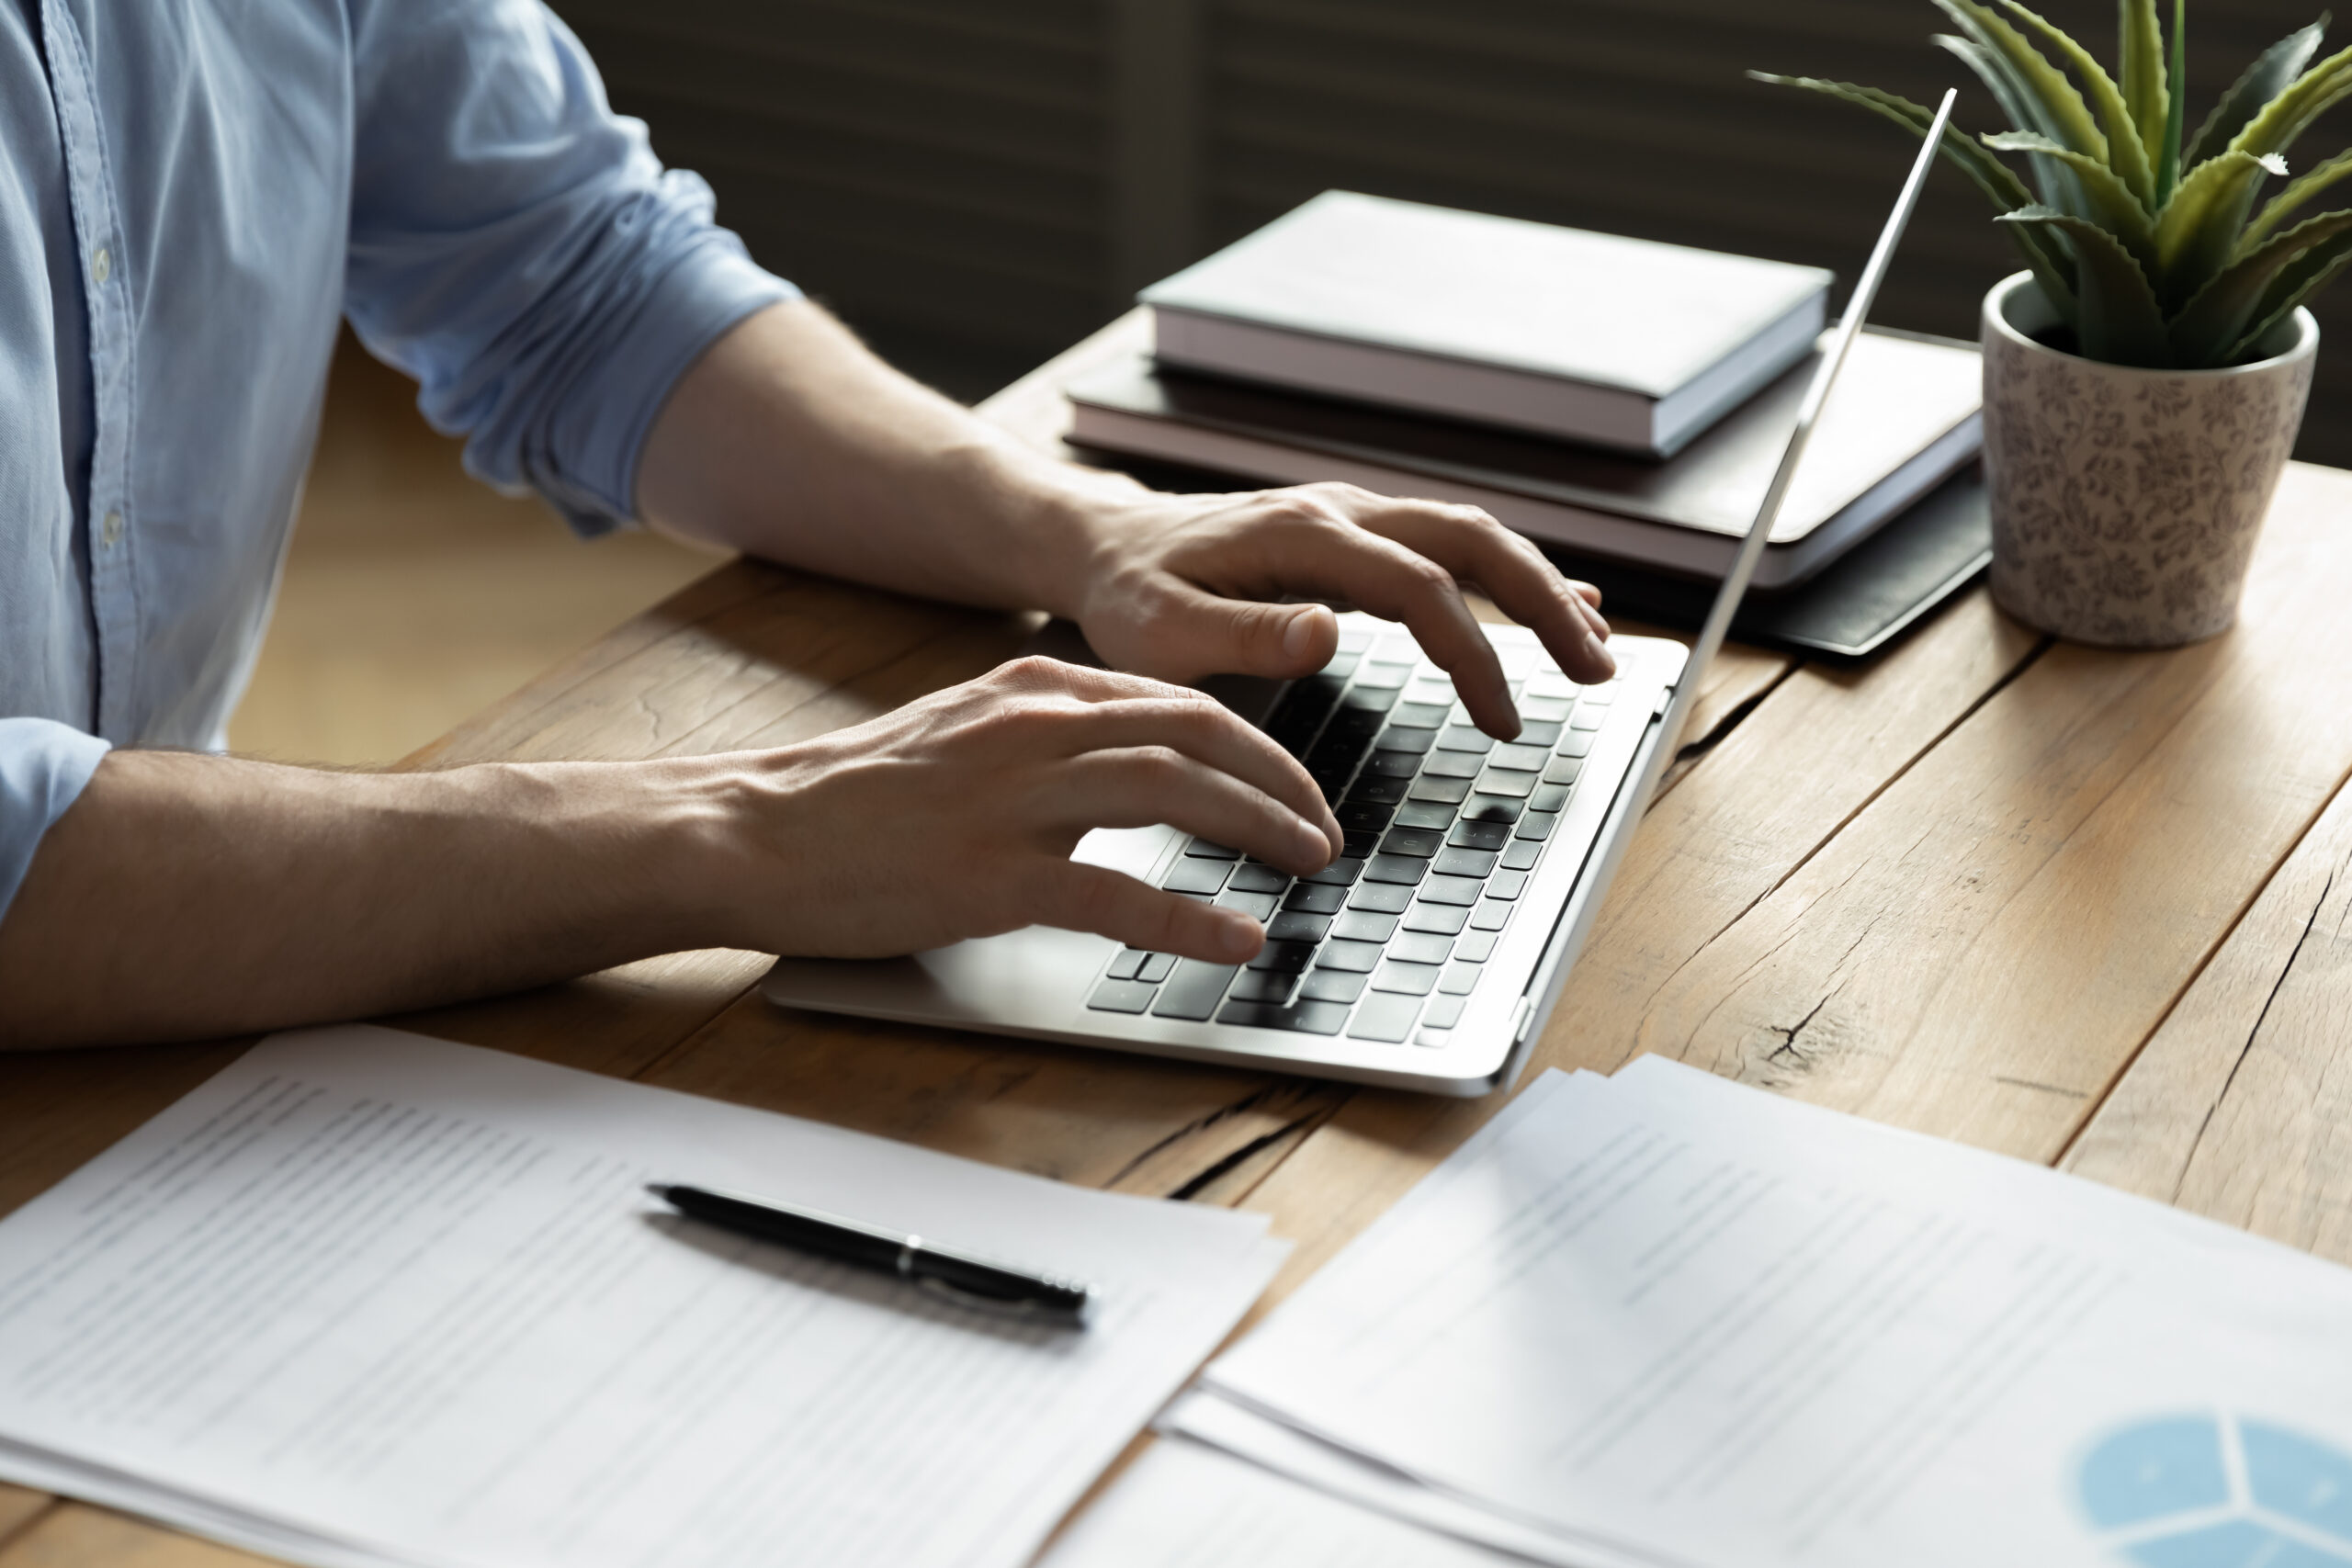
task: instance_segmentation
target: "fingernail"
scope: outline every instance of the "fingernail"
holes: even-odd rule
[[[1334,852],[1332,838],[1323,829],[1302,820],[1297,824],[1297,838],[1300,862],[1318,867],[1328,863]]]
[[[1617,671],[1617,665],[1613,656],[1601,640],[1588,631],[1585,639],[1586,653],[1610,675],[1614,675]]]
[[[1283,651],[1286,657],[1294,659],[1304,658],[1310,650],[1317,613],[1314,607],[1307,607],[1293,615],[1285,628],[1283,642]]]

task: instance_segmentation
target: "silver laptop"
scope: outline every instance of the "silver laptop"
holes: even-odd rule
[[[1303,880],[1169,828],[1095,831],[1081,840],[1075,856],[1185,894],[1247,909],[1268,923],[1268,943],[1248,965],[1225,966],[1126,949],[1105,938],[1040,927],[887,961],[780,960],[763,981],[763,994],[777,1004],[1472,1096],[1510,1084],[1544,1027],[1753,573],[1796,466],[1910,215],[1952,107],[1948,94],[1815,378],[1780,468],[1694,645],[1625,636],[1611,641],[1620,674],[1598,687],[1568,682],[1527,630],[1489,628],[1526,728],[1514,742],[1498,742],[1472,726],[1445,675],[1400,627],[1360,615],[1342,615],[1340,653],[1321,673],[1286,683],[1225,680],[1209,688],[1302,760],[1328,792],[1348,837],[1346,855]]]

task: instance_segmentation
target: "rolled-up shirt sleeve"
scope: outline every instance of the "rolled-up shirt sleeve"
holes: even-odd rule
[[[662,168],[639,121],[612,114],[594,66],[575,37],[537,0],[368,0],[354,6],[356,139],[345,311],[369,349],[421,382],[420,406],[436,428],[466,435],[469,470],[497,486],[537,489],[583,534],[633,520],[637,456],[673,382],[713,341],[748,314],[798,292],[753,264],[737,237],[716,225],[710,188],[695,175]]]
[[[109,746],[107,742],[61,723],[40,718],[0,718],[0,920],[6,919],[44,834],[78,798]]]

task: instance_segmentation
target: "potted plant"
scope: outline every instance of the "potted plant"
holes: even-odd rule
[[[1977,73],[2012,125],[1977,139],[1949,129],[1939,151],[1992,199],[2027,268],[1992,288],[1982,310],[1986,464],[1995,546],[1991,589],[2001,606],[2027,623],[2075,640],[2126,647],[2168,647],[2217,634],[2232,624],[2255,540],[2301,421],[2319,332],[2304,304],[2352,261],[2352,209],[2311,212],[2320,196],[2352,175],[2352,152],[2311,166],[2256,208],[2266,183],[2290,175],[2284,155],[2318,114],[2352,91],[2352,49],[2313,64],[2327,17],[2266,51],[2191,134],[2184,137],[2185,0],[2175,0],[2168,62],[2154,0],[2120,0],[2120,83],[2066,33],[2014,1],[1935,0],[1958,30],[1933,39]],[[1928,109],[1895,96],[1849,84],[1754,73],[1758,78],[1853,102],[1924,136],[1933,118]],[[1997,155],[2021,156],[2026,178]]]

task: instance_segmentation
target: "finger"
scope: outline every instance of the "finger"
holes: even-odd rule
[[[1224,596],[1172,577],[1164,582],[1150,615],[1149,638],[1153,667],[1193,675],[1230,672],[1281,679],[1308,674],[1329,663],[1338,647],[1337,617],[1323,604],[1273,603]]]
[[[1124,874],[1081,862],[1048,862],[1035,875],[1027,912],[1035,923],[1091,932],[1117,940],[1131,947],[1221,964],[1238,964],[1254,955],[1263,943],[1263,927],[1247,914],[1157,889]]]
[[[1317,487],[1332,494],[1329,502],[1284,495],[1215,563],[1216,576],[1261,593],[1307,592],[1342,599],[1371,614],[1407,625],[1429,657],[1450,673],[1465,705],[1482,728],[1502,737],[1517,733],[1517,721],[1498,658],[1464,602],[1453,575],[1440,563],[1340,514],[1342,508],[1359,503],[1395,504],[1344,487]]]
[[[1327,863],[1343,849],[1342,833],[1323,794],[1301,764],[1263,733],[1209,698],[1190,692],[1170,697],[1114,700],[1071,708],[1066,730],[1056,742],[1057,754],[1075,758],[1082,753],[1158,746],[1170,748],[1273,799],[1324,836]]]
[[[1297,875],[1310,874],[1331,863],[1337,847],[1322,826],[1265,793],[1164,745],[1089,752],[1057,769],[1031,803],[1031,809],[1057,828],[1078,829],[1167,825],[1245,852]]]
[[[997,667],[982,679],[1004,689],[1069,696],[1087,703],[1158,698],[1184,698],[1197,695],[1187,688],[1151,677],[1074,663],[1038,655],[1020,657]]]
[[[1608,626],[1593,603],[1573,590],[1566,578],[1528,540],[1506,529],[1478,508],[1393,502],[1357,518],[1359,524],[1438,562],[1459,578],[1477,582],[1504,612],[1533,630],[1569,678],[1589,682],[1605,680],[1615,672],[1615,661],[1604,645]]]

